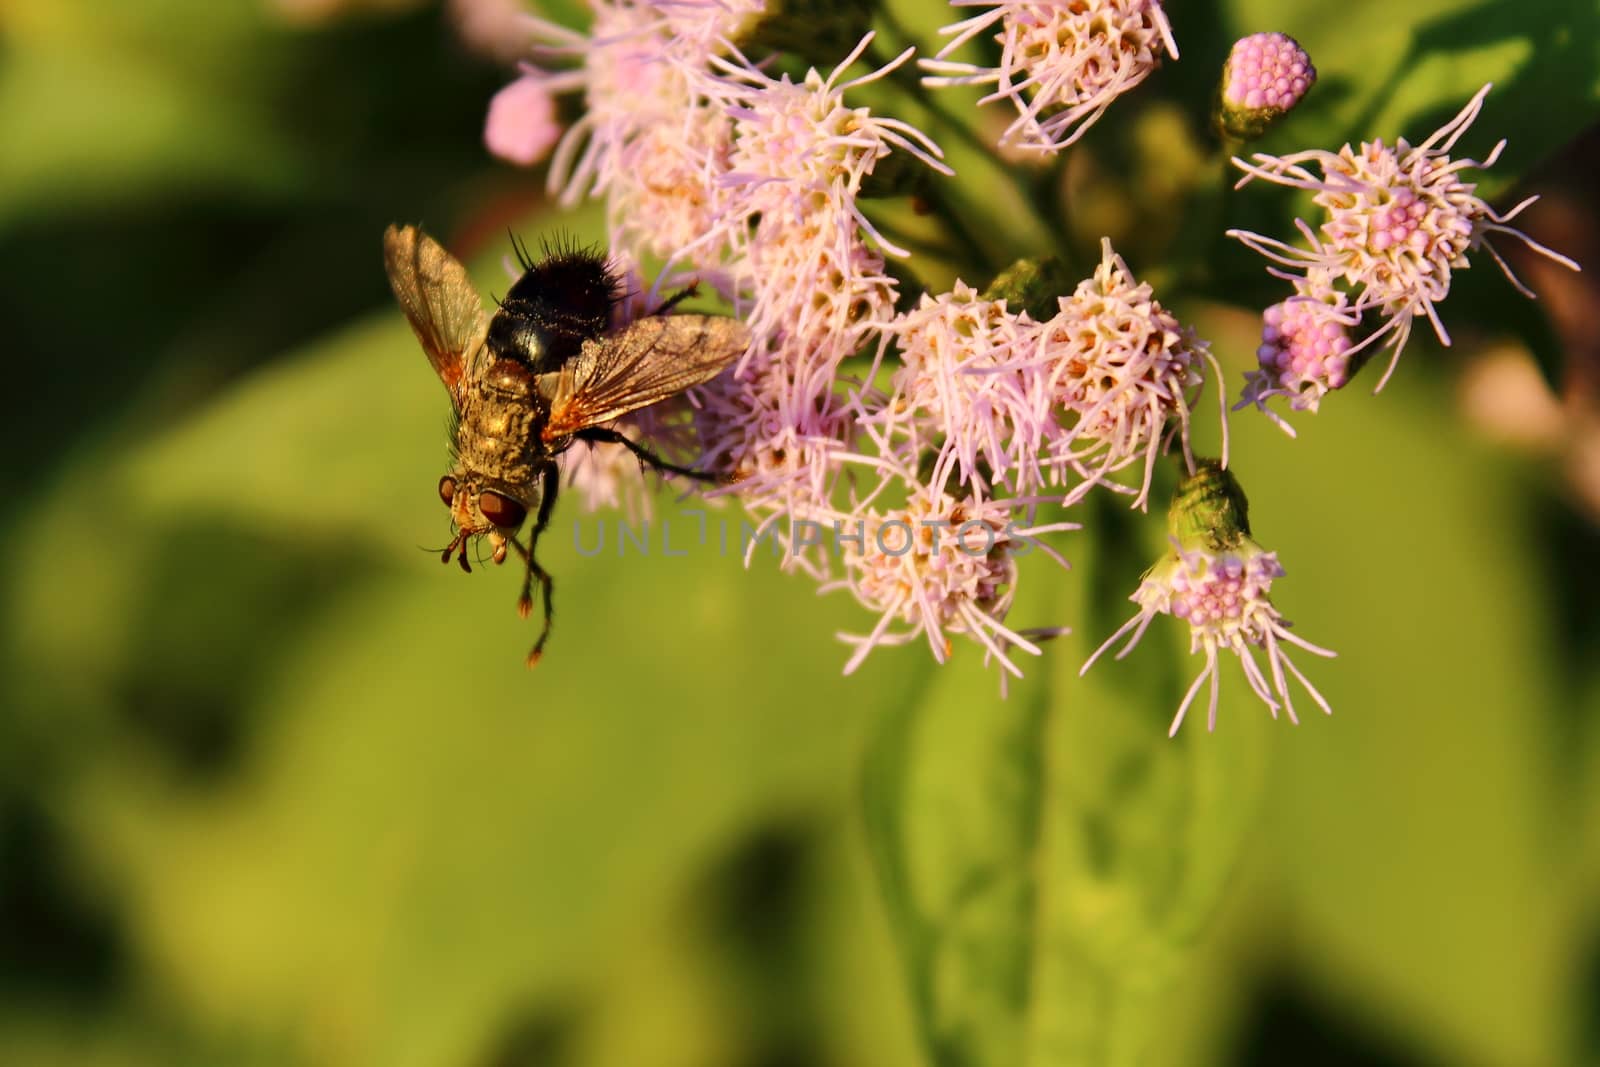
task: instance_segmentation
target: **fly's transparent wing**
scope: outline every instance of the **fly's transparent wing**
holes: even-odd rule
[[[405,315],[435,371],[453,395],[479,355],[486,338],[488,323],[481,299],[460,262],[417,227],[389,225],[384,234],[385,264],[390,284]]]
[[[738,358],[749,344],[749,332],[741,322],[728,317],[686,314],[654,316],[638,320],[612,336],[584,342],[580,353],[542,383],[552,410],[543,438],[551,442],[588,427],[601,424],[705,382]]]

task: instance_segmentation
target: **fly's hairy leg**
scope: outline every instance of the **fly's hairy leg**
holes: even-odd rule
[[[695,295],[698,291],[699,282],[695,281],[674,293],[650,313],[651,317],[665,314],[685,300]]]
[[[526,661],[529,668],[537,665],[552,628],[553,618],[553,579],[535,559],[538,539],[549,523],[559,488],[560,476],[558,466],[552,461],[543,468],[540,506],[525,549],[517,539],[511,538],[509,542],[523,558],[526,564],[522,590],[517,604],[519,615],[524,618],[529,617],[533,608],[532,586],[537,580],[541,587],[543,606],[543,622],[541,631]]]
[[[613,443],[622,445],[635,455],[640,462],[642,468],[647,465],[655,470],[673,473],[705,482],[722,482],[723,478],[717,474],[679,466],[662,459],[644,446],[612,429],[604,427],[590,427],[579,431],[574,436],[578,439],[593,443]]]

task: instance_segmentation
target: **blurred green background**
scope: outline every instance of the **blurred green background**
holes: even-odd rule
[[[1446,311],[1456,348],[1415,341],[1386,393],[1336,395],[1291,443],[1258,417],[1235,417],[1234,466],[1251,494],[1256,534],[1287,566],[1279,606],[1340,659],[1307,666],[1337,711],[1294,728],[1266,717],[1229,663],[1220,729],[1163,734],[1192,669],[1176,626],[1158,624],[1138,654],[1079,681],[1075,668],[1121,618],[1141,568],[1161,550],[1161,519],[1091,508],[1088,533],[1060,539],[1074,572],[1028,560],[1014,623],[1074,626],[1003,700],[970,647],[937,672],[921,646],[878,652],[849,680],[835,632],[871,625],[859,608],[761,560],[576,553],[568,498],[543,549],[557,581],[559,624],[544,664],[527,674],[513,575],[486,567],[469,579],[418,550],[447,536],[433,486],[443,467],[445,398],[390,300],[378,253],[385,223],[421,220],[498,284],[504,231],[600,233],[596,212],[563,218],[543,202],[540,177],[493,164],[479,143],[486,100],[508,73],[466,47],[439,6],[137,0],[0,0],[0,306],[10,333],[0,550],[0,1065],[306,1065],[395,1067],[876,1067],[1127,1062],[1136,1046],[1156,1065],[1600,1065],[1600,563],[1592,479],[1595,292],[1583,280],[1548,294],[1553,326],[1485,266]],[[1587,5],[1314,3],[1173,5],[1185,61],[1157,76],[1125,129],[1161,129],[1163,102],[1199,114],[1217,62],[1237,32],[1283,28],[1307,43],[1324,74],[1312,109],[1280,148],[1382,132],[1423,136],[1490,76],[1500,83],[1467,149],[1512,137],[1498,190],[1530,172],[1551,197],[1529,224],[1590,267],[1600,267],[1592,185],[1600,13]],[[1268,291],[1258,263],[1232,248],[1187,307],[1237,383],[1254,347],[1252,312]],[[1085,156],[1139,166],[1138,142],[1107,132]],[[1160,151],[1125,186],[1160,195]],[[1541,395],[1528,344],[1563,392]]]

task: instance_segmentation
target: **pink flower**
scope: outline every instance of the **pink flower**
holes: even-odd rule
[[[1150,284],[1137,282],[1108,239],[1102,239],[1102,260],[1093,277],[1080,283],[1071,296],[1059,298],[1059,314],[1039,326],[1037,347],[1026,362],[1048,368],[1048,402],[1061,420],[1048,434],[1049,460],[1061,470],[1075,472],[1085,481],[1065,498],[1070,504],[1114,472],[1143,461],[1145,474],[1134,498],[1136,508],[1146,504],[1156,457],[1176,439],[1191,470],[1195,467],[1189,437],[1191,409],[1204,383],[1204,363],[1220,373],[1206,343],[1155,300]],[[1226,463],[1227,429],[1223,413],[1223,456]]]
[[[702,456],[699,465],[737,479],[730,488],[753,510],[768,516],[773,510],[806,516],[828,499],[840,467],[840,455],[855,432],[851,414],[833,392],[834,368],[831,358],[817,359],[780,348],[778,352],[758,350],[746,362],[690,393]]]
[[[556,116],[554,101],[543,78],[525,75],[495,93],[489,106],[485,128],[485,143],[491,153],[510,162],[529,167],[542,160],[560,137],[561,128]]]
[[[1350,350],[1352,354],[1387,335],[1394,352],[1376,390],[1381,390],[1393,372],[1417,314],[1427,317],[1442,345],[1451,342],[1435,306],[1447,297],[1453,272],[1470,266],[1467,253],[1485,249],[1520,293],[1533,297],[1489,242],[1491,234],[1510,234],[1541,254],[1576,271],[1579,265],[1506,225],[1538,198],[1529,197],[1504,214],[1497,213],[1461,176],[1465,170],[1486,168],[1496,161],[1506,142],[1502,139],[1483,162],[1447,155],[1476,117],[1491,86],[1485,85],[1456,117],[1415,148],[1400,138],[1392,148],[1379,141],[1363,143],[1357,151],[1347,144],[1337,153],[1317,149],[1280,157],[1257,153],[1249,163],[1235,157],[1233,163],[1245,172],[1239,187],[1256,178],[1315,192],[1314,201],[1327,215],[1317,234],[1301,219],[1296,224],[1310,247],[1302,249],[1249,231],[1227,231],[1278,266],[1272,273],[1306,284],[1315,276],[1324,276],[1348,290],[1352,315],[1375,311],[1385,322]]]
[[[681,119],[644,128],[618,150],[617,170],[609,185],[608,212],[611,246],[637,260],[647,254],[663,259],[682,258],[699,268],[714,269],[723,259],[723,248],[700,239],[717,225],[719,214],[716,183],[727,168],[731,126],[724,116],[705,106],[686,107]]]
[[[979,103],[1009,100],[1018,114],[1002,136],[1000,144],[1054,154],[1075,142],[1101,117],[1114,99],[1140,84],[1157,65],[1163,52],[1176,59],[1179,54],[1160,0],[1080,0],[1074,3],[1050,3],[1037,0],[952,0],[955,7],[988,6],[990,10],[939,30],[952,39],[931,59],[919,64],[936,76],[923,78],[927,85],[993,85],[997,87]],[[959,47],[998,24],[999,65],[991,68],[946,59]]]
[[[695,91],[732,122],[727,166],[715,181],[715,221],[696,242],[679,248],[682,259],[714,251],[736,306],[757,340],[739,367],[696,393],[706,463],[741,476],[739,492],[765,510],[781,499],[790,510],[823,506],[854,424],[837,389],[837,367],[894,318],[895,281],[884,271],[884,251],[900,252],[882,238],[856,202],[863,181],[890,151],[907,151],[926,164],[944,170],[936,147],[912,127],[845,104],[847,90],[880,77],[908,56],[853,81],[841,82],[841,74],[870,44],[870,34],[825,78],[813,68],[800,82],[771,77],[737,52],[710,60],[713,72],[695,79]]]
[[[1122,659],[1136,646],[1156,614],[1169,614],[1190,624],[1191,653],[1204,652],[1205,665],[1184,696],[1168,733],[1174,736],[1204,682],[1211,681],[1207,730],[1215,729],[1219,692],[1218,651],[1236,654],[1252,689],[1275,716],[1281,706],[1292,722],[1299,723],[1285,681],[1285,670],[1292,674],[1326,713],[1332,714],[1328,703],[1290,659],[1284,646],[1289,643],[1318,656],[1333,657],[1334,653],[1296,637],[1268,597],[1273,581],[1285,574],[1275,555],[1246,538],[1233,550],[1182,549],[1174,539],[1174,551],[1150,570],[1131,598],[1141,610],[1094,652],[1079,673],[1086,673],[1098,657],[1125,635],[1132,634],[1115,658]],[[1264,674],[1251,649],[1262,648],[1268,660],[1268,674]]]
[[[823,361],[832,371],[840,359],[856,353],[870,331],[892,321],[896,282],[884,272],[883,255],[867,244],[857,227],[825,208],[811,219],[788,226],[780,219],[762,219],[749,236],[742,259],[732,266],[742,284],[745,318],[755,336],[771,350],[786,348],[810,361]]]
[[[549,170],[549,187],[568,206],[585,196],[606,196],[609,246],[614,254],[638,263],[647,257],[671,258],[688,249],[682,258],[703,271],[717,267],[725,251],[707,236],[719,219],[718,180],[727,168],[732,121],[693,87],[720,46],[712,31],[737,12],[748,15],[760,9],[759,3],[655,3],[644,0],[590,0],[594,19],[588,37],[531,15],[527,20],[537,42],[533,52],[543,61],[577,61],[579,66],[559,71],[525,68],[551,92],[584,90],[584,112],[559,141]]]
[[[1203,385],[1205,364],[1218,371],[1206,344],[1154,299],[1150,285],[1138,282],[1105,239],[1100,267],[1068,296],[1057,298],[1058,313],[1042,324],[1007,310],[1005,301],[985,299],[959,281],[951,294],[923,298],[918,308],[900,317],[887,331],[902,354],[889,398],[862,394],[863,426],[878,434],[883,451],[900,453],[911,467],[923,451],[937,454],[931,482],[941,484],[951,476],[983,493],[998,487],[1017,494],[1080,480],[1061,500],[1070,506],[1098,484],[1135,495],[1135,506],[1145,506],[1155,459],[1176,440],[1192,470],[1189,434],[1191,409]],[[1146,469],[1137,491],[1108,481],[1109,475],[1142,461]],[[1226,412],[1223,408],[1223,447],[1226,454]]]
[[[1219,691],[1218,650],[1237,654],[1252,689],[1275,716],[1282,706],[1292,722],[1298,722],[1285,680],[1285,670],[1294,675],[1324,711],[1331,713],[1329,705],[1287,656],[1284,644],[1292,644],[1316,655],[1332,657],[1334,653],[1297,638],[1269,598],[1272,583],[1284,574],[1275,554],[1266,551],[1251,538],[1246,497],[1236,478],[1217,460],[1199,461],[1177,487],[1167,518],[1173,550],[1146,573],[1131,598],[1141,610],[1100,646],[1080,669],[1084,674],[1106,650],[1127,634],[1129,639],[1115,658],[1124,658],[1137,644],[1156,615],[1169,614],[1190,624],[1191,652],[1204,652],[1206,664],[1183,698],[1168,734],[1175,734],[1204,682],[1211,681],[1208,729],[1214,729]],[[1268,660],[1268,675],[1256,661],[1251,648],[1264,649]]]
[[[546,19],[527,17],[536,41],[534,52],[540,60],[577,60],[580,66],[556,72],[528,66],[528,75],[542,79],[552,93],[583,89],[585,100],[584,115],[563,135],[552,161],[549,180],[551,190],[559,192],[563,203],[572,204],[585,195],[599,195],[629,173],[622,151],[646,129],[677,124],[696,103],[689,89],[689,72],[704,66],[709,45],[674,35],[669,21],[654,5],[633,0],[589,0],[594,13],[590,34],[585,36]]]
[[[1322,396],[1345,386],[1353,372],[1349,328],[1359,323],[1359,316],[1352,316],[1346,309],[1346,295],[1313,281],[1308,291],[1266,309],[1263,315],[1262,343],[1257,351],[1259,369],[1247,373],[1245,387],[1235,410],[1253,404],[1292,437],[1295,430],[1265,406],[1273,396],[1288,397],[1291,410],[1317,412]]]
[[[952,468],[957,481],[985,491],[994,482],[1016,491],[1041,484],[1037,455],[1049,410],[1039,385],[1045,374],[1039,366],[1024,363],[1038,342],[1038,326],[1027,315],[1008,312],[1005,300],[986,299],[958,280],[950,293],[922,297],[918,307],[898,317],[886,330],[900,353],[900,365],[893,375],[893,394],[871,417],[886,435],[905,434],[911,452],[933,451],[939,455],[931,481],[941,485]]]
[[[869,32],[825,79],[814,67],[796,84],[786,74],[774,79],[736,50],[733,59],[711,56],[710,67],[718,75],[701,83],[706,95],[728,111],[735,122],[735,148],[722,184],[735,192],[728,205],[735,219],[778,215],[785,226],[802,225],[816,210],[830,208],[855,222],[880,245],[893,249],[855,204],[862,184],[878,162],[895,150],[906,151],[930,168],[950,176],[939,147],[917,129],[899,120],[873,116],[867,108],[845,106],[845,92],[880,79],[911,58],[910,48],[881,68],[847,82],[839,79],[870,45],[874,35]]]
[[[785,75],[774,79],[734,49],[732,58],[714,57],[709,62],[715,74],[698,79],[697,89],[732,120],[732,144],[727,167],[718,179],[717,222],[701,240],[730,249],[730,266],[742,284],[739,306],[757,337],[792,337],[810,352],[828,348],[835,360],[856,351],[868,329],[891,319],[895,285],[883,272],[883,253],[908,254],[884,238],[857,203],[862,183],[891,151],[906,151],[925,165],[948,175],[937,146],[910,125],[845,105],[844,96],[849,89],[877,80],[909,58],[909,50],[884,67],[850,81],[841,81],[842,72],[857,60],[873,39],[869,32],[826,78],[812,68],[798,84]]]
[[[952,653],[950,634],[966,635],[978,643],[1007,673],[1020,678],[1023,672],[1010,658],[1014,649],[1038,656],[1041,651],[1033,639],[1066,632],[1061,629],[1023,633],[1004,625],[1014,596],[1017,576],[1016,555],[1033,547],[1032,536],[1052,530],[1076,529],[1075,524],[1019,529],[1013,518],[1014,504],[974,496],[956,497],[941,490],[913,484],[906,506],[882,511],[864,506],[838,520],[835,536],[843,552],[845,578],[823,587],[823,591],[847,586],[861,603],[880,617],[867,636],[839,635],[856,648],[843,671],[851,674],[876,646],[902,644],[923,636],[936,662],[943,663]]]

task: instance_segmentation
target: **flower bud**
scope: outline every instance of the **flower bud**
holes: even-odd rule
[[[1348,330],[1360,317],[1349,310],[1347,297],[1326,283],[1304,285],[1305,292],[1267,308],[1263,314],[1262,341],[1257,351],[1258,369],[1246,373],[1246,384],[1236,409],[1253,404],[1291,435],[1295,433],[1286,421],[1267,408],[1267,401],[1276,396],[1287,397],[1291,410],[1316,412],[1324,395],[1344,387],[1371,355],[1373,348],[1354,349]]]
[[[1316,71],[1304,49],[1293,39],[1281,33],[1257,33],[1236,42],[1224,67],[1213,117],[1218,133],[1225,141],[1246,142],[1257,139],[1299,102],[1316,80]]]
[[[544,78],[532,74],[521,77],[498,91],[491,100],[486,120],[484,138],[490,152],[501,159],[523,166],[531,166],[542,160],[559,138],[561,131],[553,98]]]
[[[1060,259],[1052,255],[1017,260],[994,278],[983,294],[984,300],[1004,299],[1010,308],[1026,312],[1037,322],[1047,322],[1059,312],[1059,297],[1070,294],[1075,286],[1074,280],[1068,276]]]
[[[1247,499],[1237,479],[1218,460],[1198,459],[1194,472],[1182,479],[1175,492],[1168,516],[1169,533],[1182,549],[1216,553],[1236,550],[1250,539]]]
[[[1215,729],[1219,696],[1219,652],[1235,653],[1252,690],[1275,717],[1282,708],[1292,723],[1298,720],[1286,679],[1292,675],[1325,713],[1332,713],[1328,702],[1288,656],[1289,645],[1324,658],[1335,653],[1298,637],[1270,599],[1271,585],[1285,573],[1275,554],[1250,539],[1245,496],[1236,479],[1215,460],[1201,460],[1177,488],[1168,518],[1174,548],[1146,572],[1131,599],[1139,606],[1139,611],[1092,654],[1079,673],[1085,673],[1098,658],[1126,636],[1127,640],[1115,658],[1126,656],[1138,642],[1155,616],[1162,613],[1184,621],[1190,629],[1190,652],[1204,655],[1206,663],[1181,700],[1168,734],[1175,735],[1204,683],[1210,682],[1207,729]],[[1255,655],[1264,653],[1268,667],[1264,672]]]

